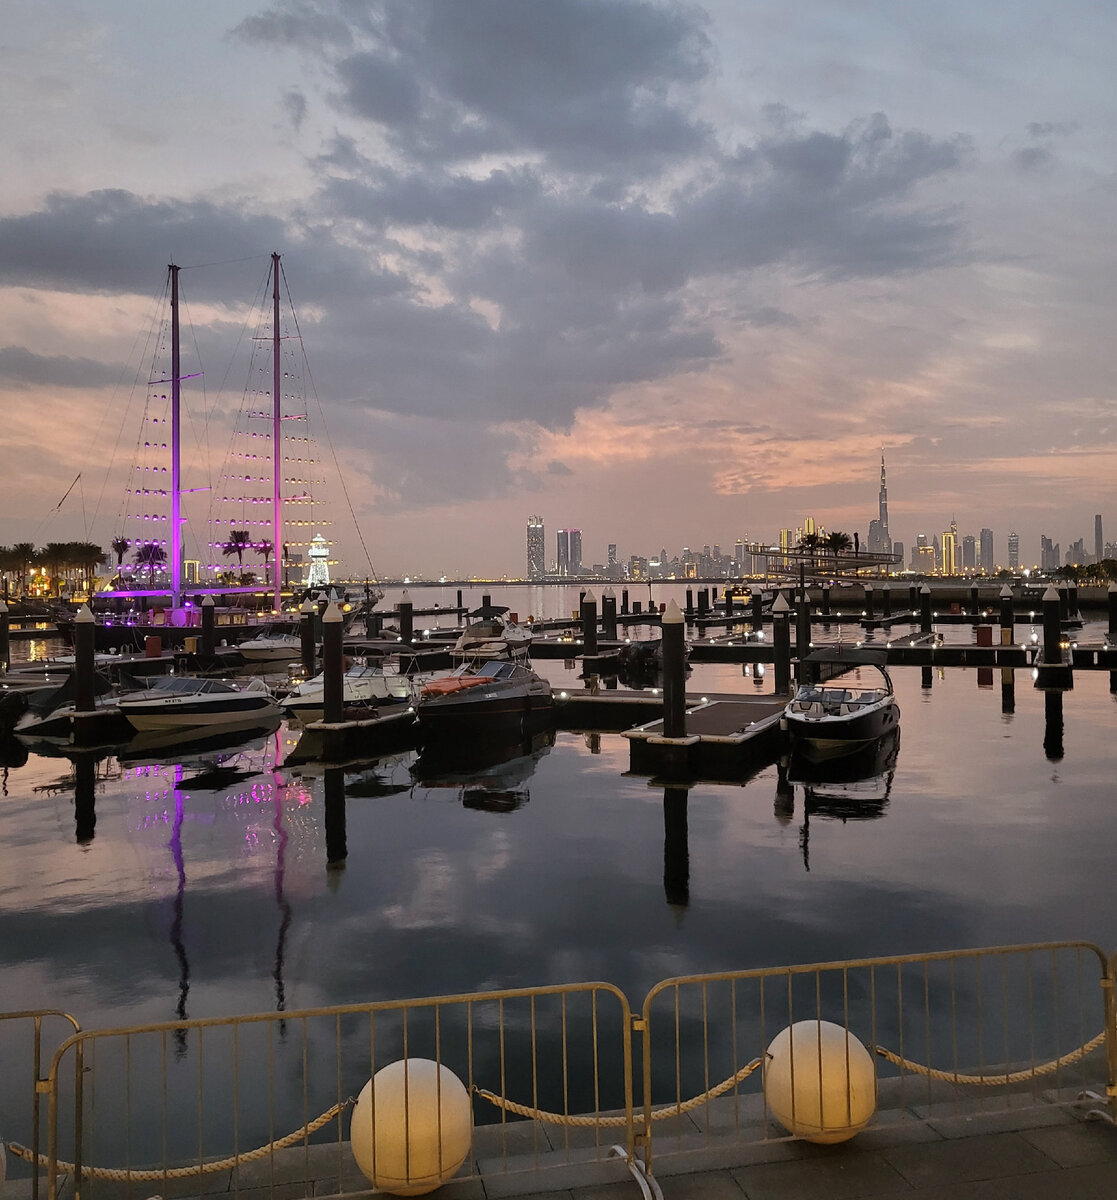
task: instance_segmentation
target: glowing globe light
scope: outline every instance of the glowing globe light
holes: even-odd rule
[[[351,1124],[351,1147],[359,1169],[377,1189],[404,1196],[422,1195],[434,1190],[456,1173],[471,1151],[472,1107],[465,1086],[451,1070],[428,1059],[408,1058],[384,1066],[362,1089],[354,1109]]]
[[[828,1021],[804,1020],[782,1030],[768,1046],[764,1074],[764,1093],[768,1109],[787,1130],[797,1137],[820,1144],[837,1143],[851,1138],[869,1122],[876,1108],[876,1082],[874,1062],[863,1044],[843,1027]]]

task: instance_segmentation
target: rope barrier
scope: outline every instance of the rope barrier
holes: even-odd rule
[[[1105,1030],[1072,1052],[1043,1064],[1013,1072],[994,1075],[975,1075],[941,1070],[911,1061],[883,1047],[875,1046],[875,1053],[895,1065],[911,1072],[921,1074],[933,1079],[960,1084],[983,1086],[998,1086],[1018,1083],[1055,1073],[1059,1069],[1079,1061],[1100,1047],[1105,1041]]]
[[[556,1113],[520,1104],[475,1086],[473,1092],[497,1107],[514,1114],[543,1121],[547,1123],[579,1127],[623,1127],[627,1122],[627,1116],[576,1115]],[[753,1073],[761,1064],[763,1058],[757,1057],[714,1087],[682,1103],[666,1106],[652,1111],[650,1118],[654,1121],[684,1114],[726,1093]]]
[[[144,1182],[183,1178],[213,1173],[255,1161],[286,1148],[307,1137],[334,1119],[355,1102],[355,1098],[351,1097],[331,1108],[304,1126],[280,1139],[243,1154],[235,1154],[222,1159],[178,1168],[134,1170],[82,1166],[82,1177],[126,1182],[135,1181]],[[49,1157],[41,1153],[36,1157],[30,1149],[17,1143],[10,1143],[7,1150],[26,1162],[49,1168]],[[76,1163],[59,1161],[56,1165],[58,1170],[68,1173],[76,1172]]]

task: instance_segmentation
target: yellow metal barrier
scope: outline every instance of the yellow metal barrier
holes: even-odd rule
[[[1115,963],[1090,942],[1060,942],[683,976],[661,982],[649,992],[636,1019],[621,991],[607,983],[529,988],[90,1031],[75,1030],[56,1050],[45,1080],[39,1067],[41,1014],[7,1014],[35,1020],[35,1138],[39,1092],[48,1094],[48,1151],[41,1156],[37,1140],[23,1153],[47,1169],[48,1195],[56,1195],[60,1172],[73,1173],[73,1196],[146,1196],[196,1178],[198,1192],[314,1182],[317,1194],[363,1192],[371,1186],[354,1163],[347,1122],[351,1100],[387,1063],[425,1058],[453,1071],[468,1091],[474,1141],[457,1177],[481,1177],[490,1196],[549,1190],[617,1178],[622,1156],[649,1196],[653,1153],[729,1161],[746,1145],[789,1138],[796,1123],[794,1074],[822,1077],[820,1030],[818,1065],[792,1062],[792,1116],[764,1096],[769,1049],[783,1029],[810,1030],[827,1021],[840,1028],[839,1053],[847,1070],[858,1040],[874,1058],[875,1122],[967,1120],[976,1114],[1068,1102],[1083,1093],[1108,1120],[1117,1120],[1117,1026],[1114,1015]],[[820,1112],[815,1134],[822,1138],[855,1123],[851,1097],[834,1116]]]

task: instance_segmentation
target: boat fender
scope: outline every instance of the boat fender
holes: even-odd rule
[[[780,721],[780,728],[781,732],[787,732],[788,728],[788,721],[786,716],[781,716]]]

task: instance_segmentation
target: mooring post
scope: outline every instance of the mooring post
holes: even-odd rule
[[[774,658],[774,679],[773,690],[776,695],[783,695],[789,693],[791,676],[790,665],[791,652],[790,647],[790,606],[781,591],[773,603],[772,609]]]
[[[932,620],[931,591],[928,585],[924,584],[919,590],[921,633],[930,635],[933,627]]]
[[[592,591],[588,591],[583,594],[580,607],[580,615],[582,627],[583,649],[583,655],[594,656],[598,653],[597,638],[597,600]]]
[[[1069,591],[1066,586],[1060,585],[1057,590],[1059,602],[1059,615],[1061,621],[1066,621],[1070,617]]]
[[[734,591],[729,585],[726,585],[723,596],[724,598],[724,610],[726,617],[730,618],[733,616],[735,600]]]
[[[914,615],[919,610],[919,602],[918,598],[919,590],[919,585],[913,583],[909,585],[908,594],[909,611]]]
[[[821,602],[822,614],[827,617],[831,614],[831,588],[829,584],[823,584],[821,591]]]
[[[1000,591],[1000,616],[1001,646],[1011,646],[1014,641],[1015,615],[1014,610],[1014,598],[1012,590],[1005,584]]]
[[[75,712],[87,713],[94,711],[95,703],[94,674],[95,670],[95,619],[88,605],[84,603],[75,618],[75,697],[74,706]]]
[[[693,589],[688,587],[685,593],[685,616],[688,621],[692,620],[694,615],[694,594]]]
[[[1078,596],[1078,588],[1076,583],[1072,582],[1068,586],[1068,614],[1071,618],[1080,616]]]
[[[689,902],[688,806],[689,788],[666,786],[664,790],[664,871],[663,878],[665,899],[668,905],[685,907]]]
[[[335,872],[345,868],[347,856],[346,811],[346,800],[344,786],[344,769],[340,767],[327,767],[324,772],[324,818],[327,872]]]
[[[0,669],[5,670],[9,669],[11,664],[10,641],[10,619],[8,605],[0,598]]]
[[[698,618],[703,618],[707,615],[708,609],[709,594],[707,589],[700,588],[697,593],[697,614]]]
[[[314,674],[316,654],[315,620],[317,609],[313,601],[307,598],[300,607],[300,620],[299,624],[300,640],[300,657],[303,670],[308,679]]]
[[[810,643],[810,615],[809,600],[804,592],[800,592],[799,596],[796,602],[796,657],[800,662],[808,654]]]
[[[621,608],[620,610],[622,615],[629,615],[630,610],[629,605],[629,594],[627,588],[622,588],[621,597]]]
[[[970,602],[972,614],[976,616],[980,615],[979,589],[977,584],[973,584],[970,588]]]
[[[463,593],[462,589],[457,589],[456,594],[456,608],[460,611],[463,607]]]
[[[414,633],[413,617],[414,609],[409,593],[406,589],[400,599],[398,609],[400,637],[402,644],[412,645]],[[482,601],[485,607],[489,607],[489,597],[485,596]]]
[[[612,588],[606,588],[602,594],[601,613],[602,635],[607,641],[617,641],[617,610],[616,597]]]
[[[863,616],[865,620],[872,621],[875,619],[875,595],[873,586],[871,582],[866,582],[863,587],[864,595],[864,611]]]
[[[882,589],[882,600],[883,618],[888,621],[892,616],[891,594],[891,589],[889,584],[885,583]]]
[[[202,653],[209,657],[215,656],[216,648],[215,608],[215,602],[212,595],[208,594],[203,598],[201,606],[202,618],[202,630],[201,639]]]
[[[686,736],[685,685],[685,667],[686,663],[684,618],[675,601],[671,598],[661,619],[663,694],[663,735],[667,738],[682,738]]]
[[[751,624],[754,631],[760,631],[763,627],[763,595],[759,590],[753,592],[751,597],[752,605],[752,615]]]
[[[1111,646],[1117,646],[1117,582],[1111,582],[1107,588],[1108,610],[1108,639]],[[1110,692],[1117,692],[1117,671],[1110,671]]]
[[[482,607],[487,608],[491,606],[491,595],[487,594],[482,594]]]
[[[330,603],[323,617],[323,662],[324,684],[323,696],[324,704],[323,720],[328,724],[340,723],[343,719],[344,705],[343,683],[344,671],[342,647],[342,615],[337,605]]]
[[[1063,602],[1059,592],[1053,586],[1049,586],[1042,597],[1043,613],[1043,660],[1046,665],[1062,664],[1062,655],[1060,645],[1062,628],[1061,617]]]

